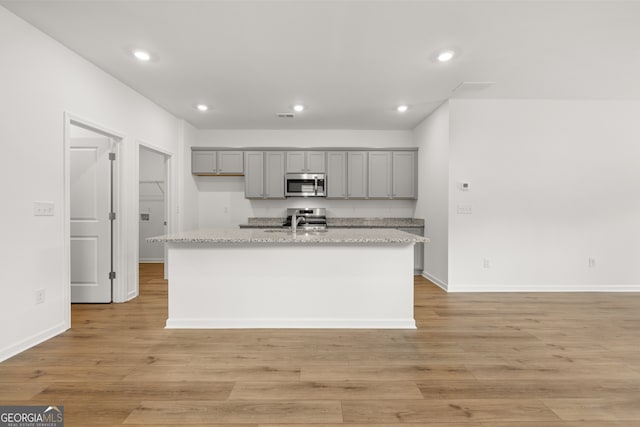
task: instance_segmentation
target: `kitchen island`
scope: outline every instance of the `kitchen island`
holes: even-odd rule
[[[428,242],[426,238],[392,229],[331,229],[320,232],[291,232],[286,229],[259,229],[219,228],[155,237],[147,240],[168,243],[169,316],[166,328],[377,328],[414,329],[413,306],[413,245],[418,242]]]

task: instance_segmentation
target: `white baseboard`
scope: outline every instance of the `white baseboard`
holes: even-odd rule
[[[336,328],[345,329],[416,329],[416,325],[414,319],[306,319],[184,319],[176,320],[168,319],[166,323],[166,329],[235,329],[239,328],[248,329],[261,328],[278,329],[282,328],[291,329],[305,328],[312,329],[332,329]]]
[[[614,284],[607,285],[599,284],[511,284],[504,285],[486,284],[465,284],[459,285],[449,286],[448,292],[542,292],[640,292],[640,284],[626,284],[622,285]]]
[[[136,290],[132,290],[128,292],[126,301],[122,301],[124,302],[127,302],[137,297],[138,295],[138,291]]]
[[[423,271],[422,276],[447,292],[453,293],[458,292],[490,292],[494,293],[501,292],[640,292],[640,284],[536,284],[458,284],[452,285],[444,282],[436,277],[429,274]]]
[[[56,336],[64,332],[68,329],[63,321],[62,323],[25,339],[19,342],[0,349],[0,363],[18,354],[31,348]]]
[[[448,291],[448,287],[447,283],[444,282],[436,277],[431,275],[423,270],[422,277],[423,277],[435,284],[439,287],[445,291]]]
[[[151,259],[139,259],[139,263],[164,263],[164,259],[153,258]]]

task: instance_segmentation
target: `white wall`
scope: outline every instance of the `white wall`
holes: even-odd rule
[[[640,290],[640,120],[640,102],[610,101],[468,101],[450,102],[451,135],[450,139],[449,268],[449,291],[487,290]],[[458,204],[472,205],[473,213],[469,215],[455,214]],[[469,181],[472,189],[466,193],[458,191],[456,184],[461,181]],[[596,268],[588,268],[588,257],[595,258]],[[490,268],[484,268],[484,259],[488,260]]]
[[[64,113],[68,112],[125,135],[120,152],[121,184],[121,226],[126,237],[121,249],[127,256],[124,274],[119,274],[118,279],[126,281],[127,295],[135,295],[137,283],[137,162],[138,140],[147,141],[169,153],[176,151],[181,129],[180,121],[140,95],[7,11],[0,7],[0,54],[5,60],[0,68],[0,139],[2,147],[0,198],[3,202],[0,250],[0,325],[0,361],[65,330],[68,326],[68,306],[64,302],[70,286],[66,281],[68,268],[65,252],[64,124]],[[54,217],[33,217],[33,201],[52,201],[56,207]],[[35,289],[45,289],[46,303],[35,305]],[[183,170],[175,163],[176,173]]]
[[[196,145],[198,136],[198,130],[188,123],[183,121],[182,127],[179,156],[178,160],[183,167],[178,177],[173,181],[177,181],[180,191],[180,198],[178,206],[180,210],[178,216],[180,223],[178,227],[174,229],[173,224],[169,224],[169,231],[188,230],[198,229],[198,201],[199,195],[195,180],[191,173],[191,146]]]
[[[419,191],[416,207],[415,216],[425,219],[425,236],[429,238],[431,242],[424,244],[424,268],[423,275],[433,282],[446,289],[448,280],[448,257],[449,243],[448,234],[449,226],[448,222],[449,190],[449,104],[445,103],[435,111],[414,129],[413,136],[415,145],[419,147],[418,155]]]
[[[259,130],[223,130],[198,130],[197,144],[201,146],[236,146],[257,147],[261,146],[290,147],[413,147],[411,131],[348,130],[273,130],[269,129]]]
[[[248,217],[284,217],[286,208],[310,206],[327,208],[329,216],[339,217],[414,217],[415,201],[385,200],[374,200],[352,201],[319,199],[249,200],[244,198],[244,177],[193,177],[189,178],[198,189],[198,203],[197,207],[198,227],[203,228],[217,226],[236,226],[247,221]],[[267,146],[286,147],[414,147],[411,131],[326,130],[198,130],[198,146],[243,147],[263,147]]]

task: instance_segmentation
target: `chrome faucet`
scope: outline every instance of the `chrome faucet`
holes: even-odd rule
[[[304,218],[306,217],[302,216],[296,217],[296,214],[294,213],[292,214],[291,223],[291,231],[296,234],[298,223],[306,219]]]

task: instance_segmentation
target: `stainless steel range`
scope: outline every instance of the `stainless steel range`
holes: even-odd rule
[[[327,229],[326,214],[326,208],[289,208],[287,211],[287,216],[283,226],[306,231],[319,231]],[[293,218],[295,218],[295,225],[294,225]]]

